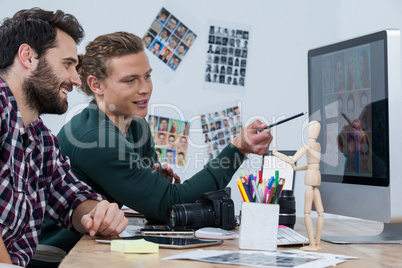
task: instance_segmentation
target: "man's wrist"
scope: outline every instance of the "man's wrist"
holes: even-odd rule
[[[238,145],[237,139],[233,139],[231,143],[232,143],[232,145],[236,147],[244,156],[246,156],[250,153],[244,151],[239,144]]]
[[[87,231],[86,227],[82,224],[81,220],[83,216],[89,213],[100,201],[95,199],[87,199],[77,206],[73,213],[72,218],[72,222],[74,229],[80,233],[86,233]]]

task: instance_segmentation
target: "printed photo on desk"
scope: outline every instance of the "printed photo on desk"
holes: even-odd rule
[[[241,117],[239,104],[234,106],[224,107],[220,109],[206,113],[201,114],[200,117],[201,122],[202,132],[205,138],[205,142],[209,159],[215,158],[226,145],[235,137],[239,134],[243,127]]]
[[[308,252],[297,250],[290,250],[274,252],[262,251],[235,251],[213,250],[205,250],[199,251],[189,251],[173,255],[162,259],[163,260],[187,259],[196,261],[236,265],[241,265],[249,267],[284,267],[303,268],[326,267],[336,266],[338,264],[356,258],[352,256],[329,254],[331,253],[322,253]]]
[[[206,64],[204,84],[204,88],[232,93],[233,92],[244,93],[245,89],[247,61],[249,46],[250,27],[243,25],[239,26],[232,23],[224,22],[210,21],[208,37],[208,43],[206,52]]]
[[[153,19],[152,23],[143,37],[143,42],[152,66],[164,70],[160,72],[156,72],[160,77],[166,81],[169,76],[173,76],[177,69],[181,66],[184,59],[189,52],[197,38],[197,32],[192,25],[194,21],[182,17],[192,17],[184,11],[178,12],[180,11],[174,12],[180,7],[176,6],[174,7],[162,7]],[[186,15],[180,15],[184,13]]]
[[[186,156],[188,147],[188,143],[190,126],[189,122],[177,119],[160,116],[152,115],[148,115],[148,123],[150,127],[152,135],[154,139],[155,143],[155,150],[158,155],[158,160],[162,163],[174,164],[178,166],[185,166]]]

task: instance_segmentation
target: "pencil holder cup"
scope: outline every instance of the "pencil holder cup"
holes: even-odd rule
[[[242,206],[239,236],[239,248],[242,249],[259,250],[276,251],[277,247],[277,237],[279,217],[279,205],[275,204],[265,204],[259,203],[243,202]]]

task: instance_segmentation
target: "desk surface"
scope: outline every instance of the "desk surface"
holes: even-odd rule
[[[99,268],[104,267],[134,267],[133,264],[137,267],[165,267],[163,268],[186,266],[191,262],[191,267],[227,267],[228,265],[196,261],[182,260],[168,260],[162,261],[161,259],[165,257],[184,252],[183,250],[160,249],[158,254],[124,254],[110,251],[110,245],[96,243],[93,237],[85,235],[70,252],[62,262],[59,268],[95,267]],[[394,265],[401,265],[402,261],[402,254],[401,256],[402,245],[398,244],[350,244],[342,245],[329,243],[322,241],[322,252],[327,253],[347,255],[361,258],[354,260],[349,260],[337,266],[340,267],[397,267]],[[340,219],[336,218],[325,219],[323,235],[374,235],[380,233],[382,229],[382,224],[375,222],[344,218]],[[206,247],[202,249],[225,250],[238,250],[238,239],[226,240],[222,245],[217,246]],[[295,230],[306,236],[302,217],[298,218],[296,223]],[[278,247],[278,250],[293,249],[299,249],[299,247]],[[245,267],[237,265],[232,267]],[[185,251],[195,250],[189,249]]]

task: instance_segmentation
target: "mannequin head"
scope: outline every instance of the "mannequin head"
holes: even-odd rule
[[[311,121],[308,126],[308,138],[310,138],[316,140],[318,137],[320,132],[321,126],[319,122],[317,121]]]

